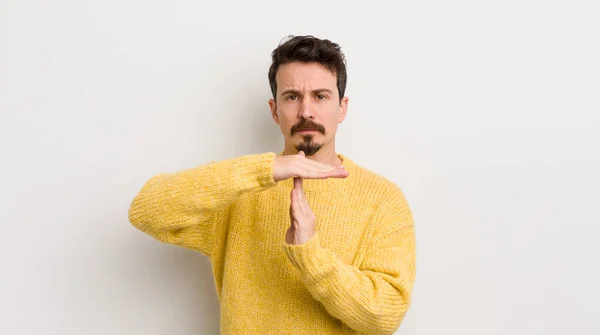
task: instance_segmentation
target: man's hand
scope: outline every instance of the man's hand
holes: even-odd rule
[[[291,200],[290,213],[291,223],[289,228],[286,233],[286,243],[291,244],[303,244],[312,238],[316,231],[316,219],[315,215],[310,208],[304,193],[302,185],[302,178],[294,178],[294,187],[291,192]]]
[[[273,165],[273,178],[276,182],[290,178],[323,179],[332,177],[337,178],[345,178],[348,176],[348,172],[341,166],[335,166],[314,161],[305,157],[305,153],[301,151],[296,155],[285,155],[275,157]]]

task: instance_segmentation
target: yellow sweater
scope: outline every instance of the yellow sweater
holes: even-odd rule
[[[408,308],[415,275],[415,240],[412,214],[400,189],[391,182],[357,165],[343,155],[338,154],[349,174],[348,178],[304,179],[303,186],[308,202],[316,217],[316,233],[311,240],[301,245],[285,244],[285,234],[290,224],[290,193],[293,187],[293,178],[277,182],[273,181],[273,163],[276,153],[270,152],[243,156],[206,164],[174,173],[157,175],[146,182],[133,200],[129,212],[129,219],[135,227],[163,242],[198,251],[209,257],[212,265],[217,294],[221,308],[220,326],[222,334],[393,334],[400,324]]]

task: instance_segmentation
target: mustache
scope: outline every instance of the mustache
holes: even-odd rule
[[[303,130],[315,130],[323,134],[325,133],[325,128],[322,126],[312,122],[313,121],[308,121],[304,119],[297,124],[295,125],[291,128],[291,134],[293,135],[297,132]]]

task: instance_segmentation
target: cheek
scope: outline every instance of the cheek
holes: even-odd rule
[[[329,135],[331,135],[337,132],[337,126],[338,124],[336,120],[332,120],[332,121],[328,123],[327,128],[327,132],[328,130]]]
[[[339,115],[339,108],[337,107],[330,109],[327,114],[325,122],[326,122],[329,127],[336,127],[338,123]]]
[[[280,113],[279,118],[279,122],[281,130],[288,131],[289,133],[289,129],[296,123],[296,120],[288,114],[284,113]]]
[[[280,117],[282,125],[286,126],[290,126],[294,124],[295,120],[294,118],[287,114],[284,114]]]

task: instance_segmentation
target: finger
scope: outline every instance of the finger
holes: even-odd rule
[[[294,227],[294,223],[296,214],[295,203],[296,202],[293,195],[295,192],[296,191],[292,190],[292,200],[290,206],[290,211],[289,209],[290,215],[290,227]]]
[[[312,167],[316,169],[327,170],[335,170],[337,167],[333,165],[319,162],[311,159],[306,159],[304,160],[303,161],[308,164],[307,165]]]
[[[295,177],[294,180],[294,188],[298,190],[303,190],[303,185],[302,178],[300,177]]]
[[[296,176],[301,177],[315,179],[323,179],[331,177],[344,178],[348,176],[348,173],[343,166],[336,166],[329,164],[321,163],[304,157],[303,153],[298,155],[302,157],[297,161],[299,169]]]
[[[304,218],[309,215],[309,209],[305,199],[303,199],[302,192],[297,189],[293,190],[294,194],[294,201],[292,205],[292,211],[293,215],[292,226],[299,228],[300,223],[307,222]]]
[[[297,190],[298,198],[298,199],[297,203],[300,210],[304,215],[308,215],[310,210],[310,209],[306,196],[302,190]]]
[[[337,173],[341,171],[345,171],[345,169],[342,165],[336,166],[332,165],[309,160],[312,164],[312,166],[315,170],[319,171],[323,171],[329,173]]]
[[[293,188],[291,192],[291,197],[290,212],[290,216],[293,222],[293,220],[299,213],[300,208],[299,207],[299,203],[298,205],[299,199],[297,189]]]
[[[348,172],[346,170],[338,168],[339,169],[325,170],[310,170],[307,172],[307,176],[304,177],[307,178],[312,178],[314,179],[319,178],[324,179],[332,177],[333,178],[344,178],[348,176]]]
[[[308,215],[310,211],[310,207],[308,203],[306,195],[303,189],[303,182],[302,178],[295,178],[294,183],[295,181],[295,185],[294,189],[296,194],[296,202],[301,213]]]
[[[302,176],[306,178],[316,178],[339,177],[343,177],[347,176],[347,171],[341,166],[335,166],[312,161],[307,159],[301,167],[304,172]]]
[[[291,190],[291,205],[293,205],[298,202],[299,199],[296,187]]]
[[[330,171],[338,169],[343,167],[339,166],[335,166],[330,164],[323,163],[310,159],[306,158],[304,153],[303,151],[299,151],[299,156],[303,157],[299,161],[301,165],[302,166],[307,168],[312,167],[313,169],[325,171]]]

